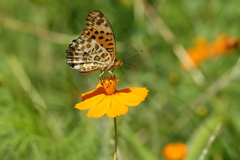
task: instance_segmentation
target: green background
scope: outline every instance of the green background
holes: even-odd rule
[[[86,117],[87,111],[80,111],[73,108],[75,104],[81,101],[80,95],[95,88],[98,82],[99,71],[88,75],[81,75],[76,71],[70,69],[66,63],[65,51],[73,39],[77,38],[85,27],[85,20],[88,13],[92,10],[100,10],[109,20],[114,31],[117,47],[117,59],[140,67],[134,67],[125,63],[120,69],[115,69],[114,73],[118,76],[124,74],[119,80],[117,88],[120,89],[132,87],[145,87],[150,90],[147,100],[136,107],[130,107],[127,115],[118,117],[119,160],[156,160],[163,159],[162,150],[165,145],[171,142],[182,142],[188,145],[187,160],[197,160],[205,148],[207,152],[205,160],[234,160],[240,158],[240,95],[240,70],[239,49],[234,50],[232,54],[218,57],[204,62],[196,69],[191,72],[182,69],[182,65],[175,53],[179,51],[175,44],[181,45],[186,49],[193,46],[194,38],[200,35],[212,42],[220,35],[224,33],[239,38],[240,12],[240,0],[152,0],[148,1],[138,0],[94,1],[52,0],[0,0],[0,160],[107,160],[113,158],[113,119],[106,116],[98,119]],[[175,43],[166,42],[162,35],[166,33],[164,26],[171,30],[176,39]],[[140,51],[144,51],[127,59],[127,57]],[[215,138],[212,144],[210,138]],[[158,23],[162,20],[164,24]]]

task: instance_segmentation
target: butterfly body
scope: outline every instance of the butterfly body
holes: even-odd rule
[[[67,63],[71,69],[77,69],[80,73],[85,74],[91,73],[99,70],[105,72],[103,71],[108,71],[114,68],[120,67],[122,64],[122,62],[116,59],[115,60],[116,49],[114,37],[112,29],[106,17],[99,11],[94,10],[90,12],[86,19],[86,27],[83,32],[79,38],[73,40],[66,51],[67,55]]]

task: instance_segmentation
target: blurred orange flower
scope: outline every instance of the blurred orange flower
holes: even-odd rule
[[[168,144],[164,147],[163,152],[164,157],[168,160],[183,160],[185,157],[187,153],[187,146],[185,144],[181,143],[170,143]]]
[[[83,94],[82,95],[82,102],[76,104],[75,108],[79,109],[80,110],[85,110],[90,109],[87,114],[87,117],[92,117],[97,118],[101,117],[105,114],[109,116],[110,117],[114,117],[122,115],[127,114],[128,110],[128,106],[135,106],[139,105],[142,101],[144,101],[149,92],[150,91],[145,88],[129,88],[120,90],[116,90],[116,84],[118,80],[114,75],[113,77],[109,77],[103,78],[100,79],[100,83],[98,84],[96,89]]]
[[[207,59],[213,58],[220,55],[227,54],[231,53],[232,49],[240,44],[237,38],[228,36],[229,35],[220,35],[213,43],[209,43],[202,37],[196,39],[195,42],[195,47],[191,48],[188,49],[187,52],[190,58],[194,64],[195,66],[188,65],[191,66],[191,67],[186,69],[190,69],[192,67],[196,67],[200,65],[201,62]],[[186,61],[188,63],[189,63],[187,59]]]

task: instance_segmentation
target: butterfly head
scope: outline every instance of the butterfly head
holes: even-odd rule
[[[115,61],[114,62],[115,66],[119,67],[124,63],[122,61],[115,59]]]
[[[114,67],[112,68],[117,68],[121,66],[123,63],[122,61],[115,59],[114,63]]]
[[[112,70],[112,69],[120,67],[123,63],[122,61],[115,59],[114,63],[110,65],[108,65],[108,67],[102,70]]]

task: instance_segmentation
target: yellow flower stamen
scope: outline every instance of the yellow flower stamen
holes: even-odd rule
[[[115,93],[116,91],[116,84],[118,80],[117,79],[114,75],[113,77],[105,77],[100,79],[100,82],[106,93],[106,94],[111,95]]]

